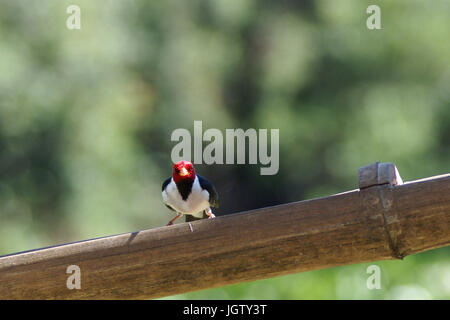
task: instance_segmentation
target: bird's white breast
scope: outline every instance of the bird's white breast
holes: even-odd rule
[[[175,210],[180,213],[186,214],[190,214],[201,218],[203,214],[203,210],[209,208],[209,193],[205,190],[201,188],[197,175],[193,183],[191,192],[186,200],[183,200],[181,194],[179,193],[176,185],[172,178],[166,189],[162,191],[162,196],[164,203],[170,206]]]

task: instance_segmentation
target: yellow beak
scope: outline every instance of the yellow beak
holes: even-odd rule
[[[188,170],[184,167],[182,167],[182,169],[181,169],[179,174],[181,175],[179,176],[185,176],[189,174]]]

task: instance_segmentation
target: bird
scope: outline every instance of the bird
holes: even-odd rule
[[[172,225],[174,221],[185,214],[187,222],[208,217],[209,219],[216,218],[210,207],[219,208],[219,196],[213,184],[205,178],[197,174],[193,165],[190,161],[182,160],[173,165],[173,169],[172,176],[165,180],[162,185],[162,198],[165,205],[171,210],[175,211],[178,214],[168,222],[167,226]]]

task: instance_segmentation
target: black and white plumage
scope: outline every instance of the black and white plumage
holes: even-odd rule
[[[205,178],[196,174],[192,163],[188,161],[180,161],[173,166],[173,176],[165,180],[162,186],[162,195],[163,201],[168,208],[178,213],[177,216],[167,223],[170,225],[178,218],[183,215],[186,215],[186,221],[200,219],[206,216],[213,218],[215,217],[210,207],[219,207],[219,201],[217,192],[212,183]]]

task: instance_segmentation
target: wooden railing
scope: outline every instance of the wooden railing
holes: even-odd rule
[[[148,299],[305,271],[344,265],[388,259],[401,259],[407,255],[449,245],[450,241],[450,174],[403,183],[394,165],[389,163],[375,164],[359,169],[359,189],[321,198],[279,205],[210,219],[72,243],[0,257],[0,299]]]

